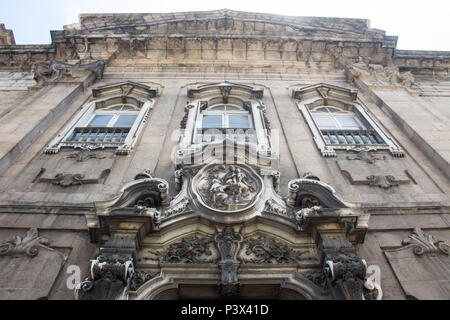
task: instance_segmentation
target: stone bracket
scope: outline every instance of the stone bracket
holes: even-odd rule
[[[373,284],[372,278],[367,273],[367,262],[359,256],[356,249],[347,239],[344,233],[328,232],[319,232],[319,246],[321,253],[321,263],[326,282],[324,286],[329,290],[330,298],[338,300],[350,300],[381,299],[381,290],[377,290],[377,286]]]

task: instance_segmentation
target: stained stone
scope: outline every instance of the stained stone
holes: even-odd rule
[[[371,27],[367,19],[300,17],[236,11],[225,9],[201,12],[113,14],[80,14],[79,23],[51,32],[52,45],[15,45],[13,32],[0,23],[0,299],[75,299],[117,299],[220,299],[224,298],[261,299],[449,299],[448,238],[450,208],[449,76],[450,56],[449,52],[397,50],[397,37]],[[325,130],[340,130],[341,135],[378,133],[384,143],[357,144],[327,143]],[[322,119],[330,129],[312,116],[316,107],[338,108],[334,118]],[[102,131],[130,130],[123,142],[101,141]],[[218,136],[208,142],[203,118],[216,115]],[[92,130],[89,140],[66,143],[75,128]],[[78,288],[68,287],[69,266],[79,266]],[[131,127],[114,127],[120,117],[133,114],[139,113]],[[112,116],[103,127],[92,127],[93,114]],[[358,131],[346,125],[343,110],[365,128]],[[27,245],[38,239],[38,255],[27,255]]]

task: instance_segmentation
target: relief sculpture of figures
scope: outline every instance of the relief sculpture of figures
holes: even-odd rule
[[[205,172],[200,179],[197,189],[204,202],[208,205],[216,209],[231,211],[247,206],[252,203],[258,190],[258,184],[249,172],[245,169],[236,165],[218,165]]]

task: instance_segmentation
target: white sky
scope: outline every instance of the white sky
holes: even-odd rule
[[[13,29],[17,44],[39,44],[50,43],[50,30],[62,30],[64,25],[78,22],[78,13],[94,13],[169,12],[214,10],[223,8],[242,11],[270,13],[297,16],[316,16],[358,18],[369,19],[371,27],[386,31],[387,35],[399,36],[397,49],[431,50],[450,51],[450,0],[429,0],[425,1],[411,0],[407,1],[401,0],[336,0],[332,1],[324,0],[276,0],[272,1],[238,0],[217,1],[195,0],[165,0],[161,1],[137,0],[6,0],[0,0],[0,23],[4,23],[8,29]]]

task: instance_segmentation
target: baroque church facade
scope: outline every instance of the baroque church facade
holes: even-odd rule
[[[366,299],[450,299],[449,245],[450,241],[450,97],[450,52],[396,50],[397,37],[371,27],[365,19],[295,17],[224,10],[155,14],[82,14],[78,23],[51,32],[51,45],[16,45],[12,31],[0,27],[0,299],[138,299],[143,300],[200,299]]]

